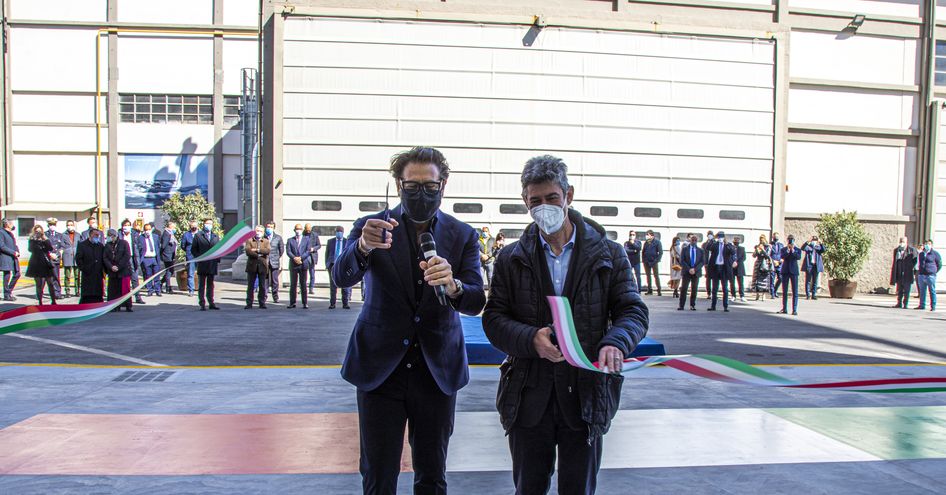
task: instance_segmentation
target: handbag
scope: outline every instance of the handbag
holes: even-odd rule
[[[682,266],[679,265],[679,264],[675,264],[671,266],[671,269],[676,271],[680,271],[682,270]]]

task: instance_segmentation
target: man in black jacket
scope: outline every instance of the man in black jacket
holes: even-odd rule
[[[893,252],[893,257],[890,280],[890,285],[896,285],[897,303],[894,307],[897,308],[907,309],[912,286],[915,280],[915,276],[918,259],[918,251],[910,245],[907,237],[901,237],[899,245]]]
[[[734,269],[737,265],[736,260],[736,252],[734,246],[726,241],[725,232],[719,231],[716,235],[716,241],[710,247],[707,253],[707,265],[712,267],[710,271],[712,278],[712,288],[711,305],[708,311],[716,311],[720,286],[722,286],[724,312],[729,312],[729,285],[733,282]]]
[[[218,271],[218,259],[197,262],[198,290],[198,299],[200,311],[204,311],[208,307],[212,310],[217,310],[221,309],[214,303],[214,281]],[[203,229],[200,233],[194,236],[193,244],[191,248],[192,253],[195,258],[200,256],[207,252],[220,241],[219,236],[213,232],[214,221],[211,217],[204,220]]]
[[[690,289],[690,309],[695,311],[697,294],[699,287],[699,280],[702,274],[702,270],[705,263],[705,252],[697,245],[698,239],[695,234],[690,234],[689,239],[689,243],[682,248],[681,252],[682,280],[678,310],[683,310],[687,296],[688,289]]]
[[[497,258],[492,288],[483,319],[485,332],[491,343],[509,355],[502,368],[497,403],[503,427],[508,434],[513,463],[513,475],[517,493],[548,493],[557,453],[559,460],[558,488],[560,493],[593,493],[601,463],[602,439],[618,409],[623,378],[618,374],[600,373],[578,369],[567,364],[553,339],[552,316],[545,296],[567,296],[572,309],[581,348],[590,359],[597,360],[604,370],[621,370],[623,358],[631,353],[648,330],[648,310],[634,286],[629,262],[622,246],[609,240],[603,228],[568,207],[575,194],[567,179],[567,168],[563,160],[547,155],[529,159],[522,174],[523,198],[535,223],[527,227],[519,241],[502,250]]]
[[[624,247],[630,263],[639,293],[641,284],[641,255],[642,243],[636,239],[636,232],[632,230],[629,233],[629,238],[627,242],[625,242]]]

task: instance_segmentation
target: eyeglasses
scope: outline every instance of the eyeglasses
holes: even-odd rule
[[[420,191],[422,187],[424,191],[428,193],[437,193],[441,191],[443,185],[443,181],[430,181],[426,182],[410,181],[401,180],[401,189],[410,193]]]

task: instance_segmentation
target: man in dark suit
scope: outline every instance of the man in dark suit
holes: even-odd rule
[[[658,296],[662,296],[659,274],[659,264],[662,258],[663,251],[661,242],[656,236],[654,231],[648,230],[646,234],[646,239],[642,247],[641,255],[645,273],[648,284],[647,295],[653,295],[652,276],[655,282]]]
[[[196,269],[195,264],[190,262],[194,257],[191,251],[194,238],[198,233],[199,228],[197,222],[192,220],[189,224],[188,231],[183,234],[180,246],[185,256],[185,260],[188,261],[186,266],[188,277],[187,286],[188,284],[188,296],[194,296],[194,276]]]
[[[681,250],[682,280],[678,310],[683,310],[687,296],[688,289],[690,289],[690,310],[695,311],[695,304],[699,287],[699,280],[702,274],[702,270],[705,263],[705,253],[698,245],[698,237],[694,234],[690,234],[689,240],[689,244],[684,246]]]
[[[734,246],[726,241],[725,233],[722,231],[716,232],[716,241],[710,246],[710,250],[707,254],[707,264],[713,265],[711,272],[713,278],[712,283],[712,294],[711,305],[708,311],[716,311],[718,299],[718,293],[721,285],[723,297],[723,308],[724,312],[729,312],[729,286],[732,282],[736,263],[736,252]]]
[[[2,221],[2,230],[0,230],[0,270],[3,274],[3,295],[4,301],[14,301],[17,299],[13,295],[14,288],[20,276],[19,256],[20,256],[19,250],[14,233],[15,226],[12,220],[5,218]]]
[[[142,271],[142,277],[146,281],[147,295],[161,297],[160,282],[156,279],[147,281],[159,271],[160,239],[153,231],[153,224],[147,222],[143,227],[143,231],[139,236],[139,243],[138,247],[139,255],[139,265]]]
[[[75,256],[79,241],[80,235],[75,229],[75,222],[72,220],[67,220],[66,225],[66,231],[60,237],[62,244],[62,258],[63,273],[65,281],[63,285],[65,297],[71,297],[70,292],[74,291],[76,298],[80,295],[80,273],[75,261]]]
[[[782,280],[780,267],[782,263],[781,259],[781,255],[784,250],[785,246],[780,240],[780,234],[777,232],[773,232],[770,245],[770,257],[773,269],[770,273],[769,286],[770,294],[773,299],[778,297],[778,290],[780,285],[782,285]]]
[[[198,299],[200,311],[208,309],[215,310],[221,309],[214,303],[214,281],[218,271],[219,258],[211,260],[201,261],[197,263],[198,288]],[[214,222],[212,218],[204,219],[203,230],[195,236],[191,250],[192,254],[196,258],[207,252],[220,241],[219,236],[213,232]]]
[[[294,236],[289,239],[286,244],[286,254],[289,259],[290,273],[290,291],[289,304],[287,308],[291,309],[296,307],[296,294],[298,289],[301,296],[303,308],[307,310],[307,296],[306,283],[308,271],[312,259],[311,254],[311,241],[310,237],[305,235],[301,224],[296,224],[294,228]]]
[[[55,255],[55,259],[53,263],[52,271],[53,275],[51,281],[56,299],[62,299],[61,276],[61,263],[62,253],[64,249],[64,243],[61,232],[58,229],[58,219],[54,217],[47,218],[47,226],[46,235],[54,250],[50,253]]]
[[[365,278],[369,295],[352,332],[341,375],[357,387],[360,436],[360,466],[365,494],[395,494],[406,425],[410,425],[409,436],[412,447],[415,493],[446,493],[446,458],[453,427],[457,391],[470,381],[459,313],[478,315],[486,302],[480,269],[478,237],[473,228],[439,210],[450,169],[441,152],[431,148],[416,148],[392,157],[391,168],[402,202],[390,214],[380,213],[356,221],[340,257],[334,264],[332,276],[338,287],[352,287]],[[433,234],[438,253],[427,261],[418,243],[422,233]],[[439,303],[433,286],[445,287],[446,305]]]
[[[918,261],[918,251],[910,245],[907,237],[901,237],[899,246],[893,251],[893,261],[891,270],[890,285],[896,285],[897,303],[894,307],[897,308],[907,309],[909,298],[915,278],[916,269]]]
[[[338,226],[334,237],[327,242],[327,250],[325,256],[326,269],[329,273],[330,285],[330,304],[329,309],[336,309],[338,287],[334,279],[331,274],[333,270],[333,266],[341,256],[345,245],[348,241],[344,236],[344,229],[340,226]],[[350,309],[350,300],[352,289],[349,287],[342,289],[342,299],[343,309]]]
[[[265,231],[265,236],[269,241],[270,246],[269,263],[269,285],[274,303],[278,303],[279,299],[281,264],[282,257],[285,253],[285,244],[282,237],[275,232],[275,222],[271,221],[266,224]]]
[[[711,291],[711,287],[713,276],[712,270],[714,265],[711,263],[707,263],[704,265],[705,275],[705,290],[707,299],[712,299]],[[709,251],[710,247],[715,243],[715,235],[713,231],[708,230],[704,242],[701,246],[705,256]]]
[[[176,261],[177,249],[179,244],[175,235],[177,230],[175,221],[168,221],[160,237],[160,258],[163,265],[162,267],[166,270],[162,278],[161,289],[168,294],[173,294],[172,280],[175,280],[173,266]]]
[[[78,304],[97,303],[103,302],[105,292],[103,278],[105,274],[104,255],[104,237],[102,232],[92,228],[87,238],[79,243],[76,254],[76,262],[81,272],[81,296]]]
[[[315,285],[315,270],[318,264],[318,252],[322,246],[318,233],[311,225],[307,223],[304,228],[304,235],[307,235],[310,239],[310,254],[311,260],[308,272],[308,294],[313,296]]]
[[[793,235],[789,235],[787,239],[789,244],[782,248],[781,255],[780,273],[783,284],[782,291],[782,309],[778,312],[782,314],[787,314],[787,303],[789,288],[791,288],[792,296],[792,315],[797,316],[797,309],[798,293],[797,289],[799,274],[798,262],[801,258],[803,252],[795,244],[795,240]]]
[[[810,299],[817,300],[817,293],[820,273],[824,272],[823,261],[824,245],[819,241],[818,236],[812,236],[810,240],[806,242],[801,246],[804,253],[802,268],[806,275],[805,282],[805,291],[806,299]]]
[[[642,245],[640,241],[636,239],[636,232],[632,230],[629,233],[629,237],[628,241],[624,243],[624,248],[627,254],[637,286],[638,292],[640,292],[641,282],[641,254]]]
[[[124,219],[121,225],[121,229],[118,234],[120,239],[128,245],[131,253],[131,289],[134,291],[139,285],[139,276],[141,272],[140,260],[141,256],[139,247],[140,243],[140,233],[136,230],[132,228],[132,222],[128,219]],[[140,292],[135,292],[135,304],[146,304],[142,298]]]
[[[81,233],[79,237],[79,242],[86,241],[89,237],[91,232],[98,229],[98,219],[94,216],[89,216],[86,221],[87,223],[87,230]],[[104,246],[104,240],[103,243]]]
[[[734,237],[732,243],[735,250],[735,258],[737,265],[733,271],[733,280],[731,284],[731,296],[734,301],[737,296],[737,284],[738,286],[738,297],[741,302],[745,302],[744,279],[746,275],[745,261],[747,259],[745,247],[741,245],[742,241],[740,237]]]

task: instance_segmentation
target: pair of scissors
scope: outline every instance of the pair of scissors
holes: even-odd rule
[[[385,199],[384,221],[390,224],[391,215],[390,217],[389,198],[389,192],[390,186],[389,182],[386,186]],[[386,243],[387,235],[388,231],[386,229],[382,229],[381,235],[381,239],[382,243]]]

